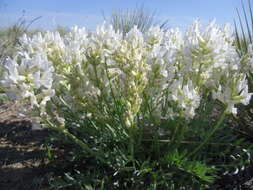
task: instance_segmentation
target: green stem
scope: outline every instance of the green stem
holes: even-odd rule
[[[176,122],[174,131],[173,132],[171,140],[172,144],[176,143],[177,139],[178,140],[180,141],[180,137],[179,139],[180,136],[180,132],[181,133],[184,126],[183,125],[179,119],[178,122]],[[181,120],[181,117],[180,118]]]
[[[225,118],[227,109],[225,108],[218,121],[214,127],[211,131],[206,137],[203,142],[196,147],[192,152],[187,155],[189,157],[193,155],[200,150],[203,146],[207,144],[207,143],[211,137],[217,130],[220,126],[224,120]]]
[[[136,132],[135,134],[136,130],[135,132],[136,128],[135,127],[131,127],[129,133],[130,131],[130,145],[129,143],[130,154],[132,162],[134,168],[136,168],[135,165],[135,138]]]
[[[47,119],[44,120],[48,123],[48,124],[50,128],[51,129],[55,130],[61,133],[62,133],[72,140],[73,140],[74,143],[78,145],[83,149],[89,153],[91,155],[97,158],[101,161],[105,163],[105,160],[101,158],[101,156],[97,153],[93,151],[93,150],[89,148],[89,146],[82,141],[77,138],[77,137],[70,133],[67,129],[63,128],[56,127]]]
[[[171,140],[171,142],[175,142],[176,136],[179,126],[179,123],[178,125],[179,122],[177,122],[174,130],[173,133]]]

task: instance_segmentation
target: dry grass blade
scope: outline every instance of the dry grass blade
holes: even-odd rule
[[[239,21],[240,26],[243,39],[243,41],[242,41],[244,46],[243,47],[247,53],[248,50],[247,47],[247,42],[245,34],[242,20],[239,12],[238,9],[236,9]]]
[[[168,21],[158,22],[156,19],[156,13],[154,12],[149,12],[145,10],[143,6],[141,6],[133,10],[121,11],[122,10],[116,11],[114,12],[109,20],[115,30],[115,31],[119,31],[123,33],[124,35],[127,33],[135,26],[142,32],[144,32],[154,25],[158,25],[159,27],[163,29],[167,29]]]
[[[253,31],[253,17],[251,5],[250,0],[248,0],[248,5],[250,13],[251,27],[252,30],[250,31]],[[252,33],[251,34],[252,36]]]
[[[249,26],[248,19],[245,8],[244,4],[242,2],[242,6],[244,17],[245,22],[247,30],[250,43],[252,43],[252,39],[251,32]]]
[[[235,19],[234,21],[235,32],[236,38],[236,46],[238,47],[237,50],[238,54],[241,56],[242,45],[241,44],[240,37],[238,31],[237,25]]]
[[[240,14],[240,12],[237,8],[236,10],[238,23],[238,25],[234,19],[234,24],[236,40],[236,44],[238,49],[238,54],[239,52],[240,56],[243,56],[248,53],[248,48],[250,43],[251,45],[253,41],[253,16],[251,4],[250,0],[248,0],[248,7],[245,7],[245,5],[243,1],[241,1],[242,6],[242,10]],[[239,31],[240,29],[240,33]]]

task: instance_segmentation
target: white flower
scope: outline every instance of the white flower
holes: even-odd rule
[[[228,25],[222,28],[213,21],[206,26],[202,26],[199,21],[195,21],[184,34],[177,28],[164,31],[158,26],[151,27],[148,31],[143,33],[135,26],[124,36],[119,31],[115,31],[112,26],[105,23],[98,26],[94,32],[88,31],[84,28],[73,27],[63,38],[58,32],[51,32],[39,33],[31,37],[24,35],[21,39],[20,51],[13,60],[6,60],[6,72],[1,83],[11,97],[20,100],[28,100],[30,105],[34,107],[40,107],[42,113],[46,112],[45,108],[46,104],[54,95],[59,93],[65,88],[64,97],[74,108],[87,110],[98,117],[104,117],[104,110],[98,110],[98,105],[107,104],[113,107],[114,99],[123,98],[125,103],[125,110],[124,117],[126,125],[130,126],[134,120],[135,115],[148,107],[155,119],[167,118],[171,119],[177,115],[190,119],[194,117],[202,96],[211,92],[214,99],[217,99],[227,106],[227,112],[237,114],[236,104],[248,104],[252,95],[248,90],[246,75],[251,68],[253,58],[249,55],[247,59],[240,59],[234,46],[234,38],[232,30]]]
[[[185,118],[189,119],[194,117],[195,115],[195,109],[198,108],[198,107],[200,103],[200,97],[197,91],[194,87],[192,81],[189,80],[186,85],[183,84],[183,80],[181,79],[177,80],[175,80],[169,88],[169,89],[171,93],[171,99],[177,103],[179,108],[183,109],[182,110],[182,112]]]
[[[9,59],[5,62],[6,72],[2,81],[1,82],[10,96],[15,99],[22,100],[26,99],[30,101],[30,107],[44,107],[46,103],[54,94],[52,88],[51,90],[53,79],[53,70],[52,63],[48,61],[46,55],[42,53],[37,52],[33,57],[29,57],[26,53],[24,57],[17,57],[13,60]],[[49,91],[52,93],[44,93]],[[19,60],[19,63],[16,61]],[[14,96],[11,94],[15,94]]]
[[[237,87],[237,91],[240,98],[239,102],[245,105],[248,105],[250,101],[251,97],[253,93],[249,93],[248,90],[248,83],[246,77],[246,75],[244,75],[242,79],[238,81]]]
[[[233,114],[237,114],[237,108],[235,108],[235,105],[241,103],[245,105],[249,104],[249,102],[253,93],[249,93],[248,90],[248,86],[247,82],[246,75],[242,75],[236,74],[238,75],[234,75],[233,78],[231,76],[227,76],[229,77],[224,85],[219,85],[218,89],[214,90],[213,90],[212,94],[214,99],[218,99],[219,100],[227,106],[227,110],[228,112]]]
[[[145,36],[145,40],[146,40],[148,44],[152,45],[156,44],[160,44],[161,43],[163,39],[164,33],[160,27],[158,26],[153,26],[146,32]]]

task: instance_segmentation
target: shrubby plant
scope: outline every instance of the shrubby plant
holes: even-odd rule
[[[144,6],[141,6],[137,7],[133,10],[128,10],[126,11],[120,10],[113,12],[109,19],[108,19],[114,30],[122,32],[123,34],[124,35],[130,31],[134,26],[138,28],[141,32],[145,32],[149,30],[152,26],[156,25],[160,27],[160,28],[167,29],[168,27],[168,22],[167,20],[162,22],[157,21],[155,12],[150,12],[146,10],[145,10]]]
[[[83,171],[78,167],[65,175],[67,181],[66,185],[71,185],[86,188],[144,188],[157,189],[161,188],[180,189],[203,189],[212,183],[218,171],[223,171],[218,167],[210,153],[203,153],[207,150],[217,151],[217,144],[212,144],[213,135],[216,131],[220,131],[227,125],[223,122],[227,114],[237,115],[237,104],[248,104],[252,94],[248,92],[248,83],[246,77],[251,68],[250,58],[243,59],[237,54],[231,27],[226,25],[223,29],[213,22],[203,28],[199,21],[195,21],[184,34],[178,29],[163,30],[158,26],[151,27],[145,32],[141,32],[136,26],[124,35],[122,31],[115,31],[112,26],[105,23],[97,27],[96,32],[90,32],[83,28],[74,27],[62,38],[58,32],[39,33],[31,37],[24,35],[20,41],[19,51],[13,59],[8,59],[5,64],[6,72],[1,82],[9,96],[23,105],[22,112],[39,116],[43,125],[63,134],[60,138],[74,147],[70,153],[73,161],[80,163],[84,160],[89,164],[83,166]],[[89,165],[99,166],[94,172]],[[228,144],[227,152],[232,150]]]

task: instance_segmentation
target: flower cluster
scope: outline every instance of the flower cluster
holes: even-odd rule
[[[6,72],[3,77],[2,84],[5,89],[6,87],[6,93],[13,99],[20,100],[23,104],[27,104],[32,107],[40,108],[41,113],[44,113],[46,104],[54,95],[55,91],[52,88],[54,68],[51,62],[48,62],[47,55],[42,52],[36,52],[32,57],[23,51],[23,55],[17,55],[14,60],[8,59],[5,63]]]
[[[156,26],[150,28],[147,32],[143,33],[135,27],[125,35],[117,31],[105,23],[97,28],[95,32],[90,32],[83,28],[73,27],[66,36],[62,37],[56,32],[40,33],[31,37],[23,36],[21,40],[20,51],[14,60],[8,60],[5,64],[7,70],[2,82],[8,92],[18,99],[30,99],[32,106],[36,105],[44,110],[45,105],[56,92],[56,96],[61,96],[76,110],[85,110],[96,117],[104,118],[108,110],[115,106],[117,100],[122,100],[124,105],[124,117],[125,125],[129,127],[133,125],[136,114],[142,112],[148,112],[155,119],[180,117],[190,119],[195,116],[195,110],[199,107],[201,98],[211,93],[213,98],[222,102],[227,108],[227,112],[237,114],[235,105],[240,103],[248,104],[252,94],[248,92],[247,76],[247,68],[251,68],[249,59],[241,59],[237,54],[234,45],[234,39],[231,28],[227,26],[221,28],[213,22],[203,28],[199,21],[195,21],[184,34],[178,29],[163,30]],[[60,90],[64,89],[64,93]]]

